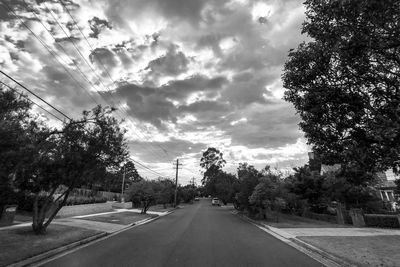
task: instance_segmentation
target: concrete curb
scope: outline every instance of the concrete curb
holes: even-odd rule
[[[273,230],[269,226],[249,218],[242,214],[231,212],[234,214],[246,221],[251,223],[279,240],[289,245],[319,262],[325,266],[330,267],[338,267],[342,266],[347,267],[351,267],[356,266],[349,263],[333,255],[328,253],[305,242],[295,237],[285,236],[278,232]]]
[[[49,253],[54,251],[53,250],[39,255],[34,257],[41,257],[33,261],[27,262],[26,263],[23,261],[7,267],[17,267],[30,265],[31,266],[40,266],[46,263],[63,256],[95,243],[109,238],[115,235],[141,225],[146,224],[168,215],[174,212],[177,209],[175,208],[163,214],[152,218],[145,219],[138,221],[126,226],[126,227],[109,234],[103,232],[102,235],[87,241],[87,242],[76,244],[72,246],[73,243],[65,246],[66,248],[62,250],[58,251],[55,248],[54,253]],[[30,258],[26,260],[33,259],[34,258]],[[77,243],[80,241],[76,242]],[[67,247],[70,246],[72,247]]]
[[[103,232],[87,238],[77,241],[61,247],[48,251],[38,255],[32,257],[10,265],[7,266],[9,267],[17,267],[30,265],[51,257],[55,255],[74,248],[101,238],[107,235],[107,233]]]

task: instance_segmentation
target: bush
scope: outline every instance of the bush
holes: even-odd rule
[[[100,197],[94,196],[96,197],[77,196],[73,196],[73,197],[68,198],[65,205],[67,206],[76,205],[90,204],[99,203],[103,203],[107,202],[107,198],[105,197]]]
[[[400,228],[399,215],[395,215],[375,214],[365,214],[364,217],[364,221],[365,219],[366,226],[376,227],[389,228]]]
[[[311,212],[307,211],[309,212],[304,212],[303,215],[304,217],[316,220],[324,221],[332,223],[337,223],[337,217],[333,215],[324,214],[320,214]]]
[[[33,210],[33,205],[35,196],[31,194],[28,194],[20,193],[16,195],[16,202],[18,206],[18,208],[17,209],[21,211],[32,212]],[[46,197],[44,196],[40,196],[39,199],[39,207],[44,202]]]

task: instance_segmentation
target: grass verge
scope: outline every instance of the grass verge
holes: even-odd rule
[[[386,236],[350,237],[317,236],[319,237],[296,237],[299,239],[318,248],[345,260],[346,261],[358,266],[399,266],[400,260],[400,255],[398,252],[398,244],[400,244],[400,236]]]
[[[147,218],[156,217],[156,215],[144,214],[137,213],[133,212],[120,212],[118,213],[106,214],[97,216],[93,216],[81,218],[82,219],[86,220],[102,222],[111,223],[117,224],[128,225]]]
[[[315,220],[299,216],[288,214],[284,214],[280,213],[277,217],[269,218],[266,220],[260,220],[260,222],[262,222],[273,227],[280,228],[336,228],[353,227],[350,225],[343,225],[317,220]]]
[[[98,231],[62,225],[53,224],[48,227],[46,235],[35,235],[30,226],[0,231],[0,266],[6,266],[43,253],[95,235],[101,233]]]

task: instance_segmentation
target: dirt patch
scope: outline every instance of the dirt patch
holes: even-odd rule
[[[332,254],[349,262],[358,266],[400,266],[400,253],[397,251],[400,243],[400,236],[380,236],[358,237],[334,237],[322,236],[320,237],[297,237],[301,240],[325,251],[330,254]]]
[[[62,225],[50,225],[47,230],[47,235],[35,235],[30,226],[0,231],[0,266],[5,266],[40,254],[59,247],[81,240],[100,233],[102,233],[98,231]]]

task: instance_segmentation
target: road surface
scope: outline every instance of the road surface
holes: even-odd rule
[[[201,201],[177,210],[173,213],[150,223],[136,227],[86,247],[47,263],[45,266],[150,266],[169,266],[173,267],[186,266],[270,266],[305,266],[310,267],[322,265],[304,254],[278,240],[249,223],[232,214],[228,209],[211,205],[211,199],[202,199]]]

